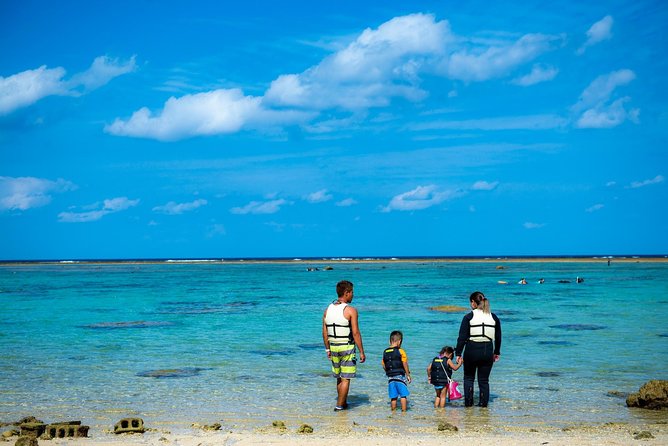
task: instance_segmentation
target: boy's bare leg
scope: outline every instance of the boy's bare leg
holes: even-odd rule
[[[407,410],[407,398],[403,397],[405,398],[401,398],[401,406],[402,412],[406,412]]]
[[[436,392],[436,396],[434,402],[434,407],[436,408],[440,407],[440,401],[441,397],[442,389],[436,389],[435,392]]]
[[[391,400],[391,410],[394,411],[397,409],[397,400],[398,399],[394,398],[392,399]]]

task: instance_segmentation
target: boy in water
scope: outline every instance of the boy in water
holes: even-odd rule
[[[410,369],[409,369],[407,356],[405,352],[401,347],[403,339],[403,335],[401,331],[393,331],[390,335],[390,347],[385,350],[383,354],[382,364],[388,378],[388,393],[391,400],[391,409],[394,411],[397,407],[397,400],[401,399],[401,408],[404,413],[407,409],[407,398],[410,393],[406,385],[411,382]]]
[[[444,346],[441,350],[438,356],[433,359],[431,363],[427,368],[428,381],[434,386],[436,394],[434,403],[434,407],[445,407],[446,400],[449,395],[448,379],[452,379],[452,371],[460,369],[462,362],[453,363],[454,349],[450,346]]]

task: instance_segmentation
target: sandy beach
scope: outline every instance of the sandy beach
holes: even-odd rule
[[[153,431],[142,434],[120,434],[92,432],[89,438],[40,440],[40,444],[102,446],[167,445],[190,446],[235,445],[307,445],[326,446],[343,443],[370,446],[415,444],[428,446],[446,444],[455,446],[476,444],[508,446],[513,445],[626,445],[630,444],[663,445],[668,444],[668,415],[667,421],[640,425],[632,425],[620,423],[611,423],[599,426],[590,426],[584,425],[566,430],[552,428],[534,429],[496,429],[492,431],[482,428],[466,432],[438,431],[436,427],[432,431],[386,432],[360,426],[350,426],[350,430],[340,429],[334,432],[302,434],[296,433],[298,426],[288,426],[283,433],[272,427],[249,432],[220,430],[214,432],[193,429],[192,433],[174,434],[167,431]],[[13,441],[17,438],[13,437],[8,441]]]

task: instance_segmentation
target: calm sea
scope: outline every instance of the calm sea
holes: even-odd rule
[[[97,429],[109,428],[122,417],[141,416],[150,428],[187,429],[190,423],[220,423],[228,429],[250,429],[270,425],[272,420],[309,423],[318,429],[334,425],[375,426],[380,428],[421,429],[444,419],[465,429],[486,424],[493,426],[568,426],[573,424],[648,421],[664,414],[627,408],[622,394],[633,392],[649,379],[668,379],[668,263],[576,262],[404,262],[332,263],[333,270],[325,270],[326,262],[265,263],[43,264],[0,266],[0,300],[3,310],[0,341],[0,421],[13,421],[30,414],[48,422],[79,419]],[[454,345],[463,313],[442,313],[430,308],[441,305],[467,306],[470,292],[484,291],[503,326],[502,359],[492,369],[490,409],[465,409],[461,400],[438,412],[432,408],[433,389],[426,381],[426,366],[443,345]],[[352,280],[367,357],[350,389],[351,411],[334,414],[335,386],[321,340],[321,318],[326,305],[335,298],[335,283],[342,279]],[[410,412],[390,416],[385,378],[379,361],[391,330],[401,329],[415,381],[411,385]],[[462,368],[453,376],[462,383]],[[528,285],[516,283],[525,276]]]

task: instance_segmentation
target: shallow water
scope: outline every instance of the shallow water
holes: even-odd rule
[[[487,423],[515,426],[564,426],[580,423],[629,422],[655,419],[663,414],[626,408],[623,398],[609,395],[610,391],[633,392],[649,379],[668,379],[665,357],[668,352],[668,263],[612,263],[601,262],[503,263],[506,269],[496,269],[496,263],[475,262],[335,263],[333,271],[322,271],[326,263],[210,264],[93,264],[0,266],[0,299],[5,314],[0,336],[0,421],[13,421],[30,414],[47,421],[82,419],[85,424],[107,427],[126,416],[141,416],[149,426],[187,427],[191,422],[220,422],[228,428],[251,428],[271,424],[271,420],[302,421],[316,426],[356,425],[413,429],[444,419],[465,429]],[[486,293],[503,326],[502,360],[495,365],[491,377],[492,400],[489,409],[464,409],[461,400],[438,412],[432,408],[433,389],[426,381],[426,367],[442,345],[454,345],[463,313],[440,313],[429,308],[440,305],[467,306],[467,296],[476,289]],[[351,387],[351,411],[334,414],[335,390],[321,338],[321,316],[327,304],[335,298],[335,283],[343,278],[353,281],[367,357]],[[390,332],[400,328],[415,381],[411,385],[410,412],[391,416],[380,360]],[[319,271],[306,272],[307,266],[319,266]],[[528,285],[516,284],[521,277],[527,277]],[[462,368],[453,376],[462,383]],[[586,279],[576,284],[577,275]]]

